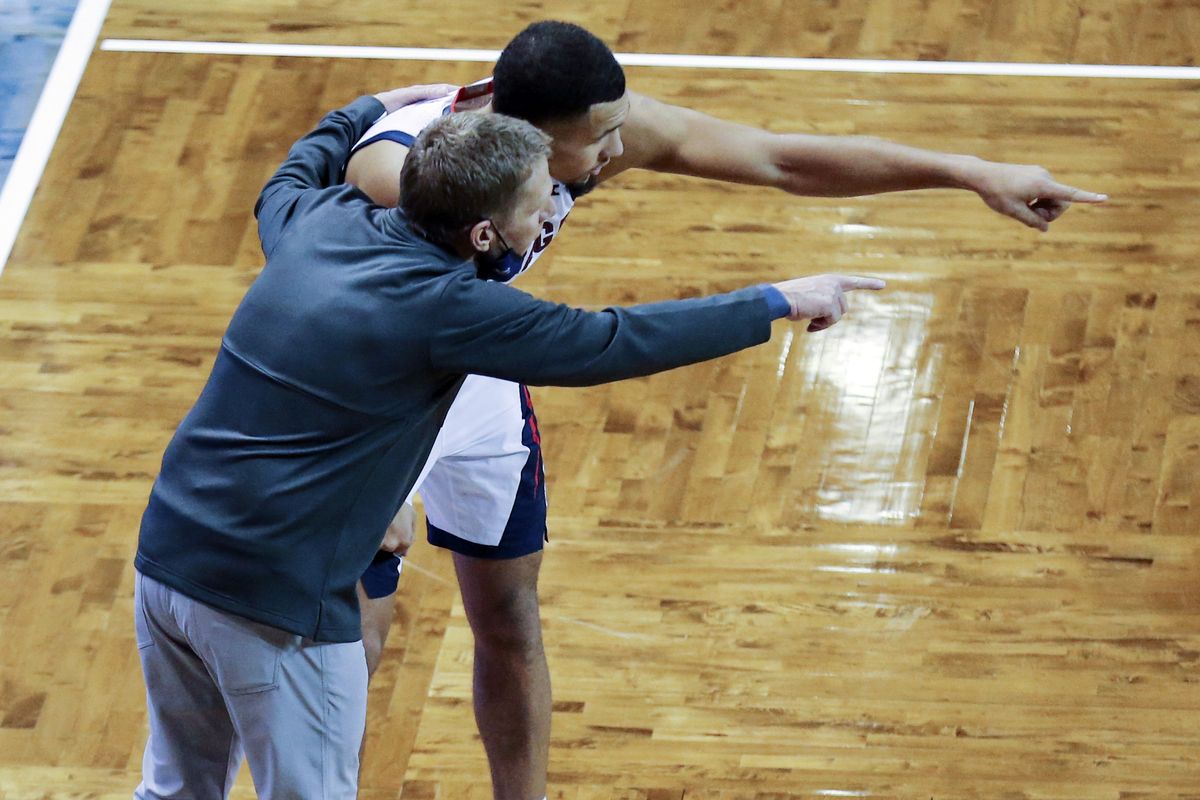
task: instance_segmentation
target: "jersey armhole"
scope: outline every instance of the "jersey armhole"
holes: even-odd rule
[[[350,155],[352,156],[363,148],[380,141],[391,141],[402,145],[410,149],[415,141],[415,137],[411,134],[402,131],[392,130],[388,130],[375,135],[357,144],[351,151]]]

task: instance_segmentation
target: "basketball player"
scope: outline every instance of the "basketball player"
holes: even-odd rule
[[[1099,203],[1107,198],[1058,183],[1041,167],[998,163],[901,146],[873,138],[781,135],[723,121],[627,91],[623,71],[605,44],[582,28],[561,22],[536,22],[517,35],[501,53],[492,78],[385,116],[361,138],[348,165],[347,177],[383,206],[397,203],[400,170],[413,137],[430,121],[457,111],[494,111],[526,119],[552,136],[553,214],[534,243],[521,253],[504,246],[490,264],[490,279],[508,282],[530,267],[553,240],[578,197],[625,169],[640,168],[777,188],[796,195],[845,196],[924,188],[961,188],[975,191],[989,207],[1043,232],[1074,202]],[[496,800],[539,800],[545,795],[551,704],[550,681],[541,639],[537,585],[546,531],[546,499],[537,423],[526,386],[470,375],[452,407],[418,486],[426,509],[429,542],[452,551],[467,616],[475,637],[474,710],[489,762]],[[399,557],[383,551],[363,579],[363,621],[370,670],[376,666],[391,620]],[[411,522],[399,520],[388,533],[402,555],[412,537]]]

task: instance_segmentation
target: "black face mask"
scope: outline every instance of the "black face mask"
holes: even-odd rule
[[[482,279],[503,282],[511,281],[521,271],[524,260],[523,256],[516,253],[507,243],[497,227],[493,223],[493,227],[501,244],[504,248],[498,256],[485,252],[475,253],[474,260],[478,277]]]

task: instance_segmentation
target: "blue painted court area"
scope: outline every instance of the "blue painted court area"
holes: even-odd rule
[[[44,84],[64,37],[76,7],[76,0],[4,0],[0,5],[0,186],[7,177],[24,132],[31,118]]]

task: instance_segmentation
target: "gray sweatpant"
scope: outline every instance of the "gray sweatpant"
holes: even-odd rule
[[[135,583],[135,617],[136,637],[147,689],[149,736],[143,760],[143,781],[133,795],[138,800],[173,798],[180,800],[222,800],[228,795],[244,753],[259,797],[265,800],[350,800],[357,792],[358,754],[365,727],[367,674],[363,643],[320,643],[207,606],[139,573]]]

